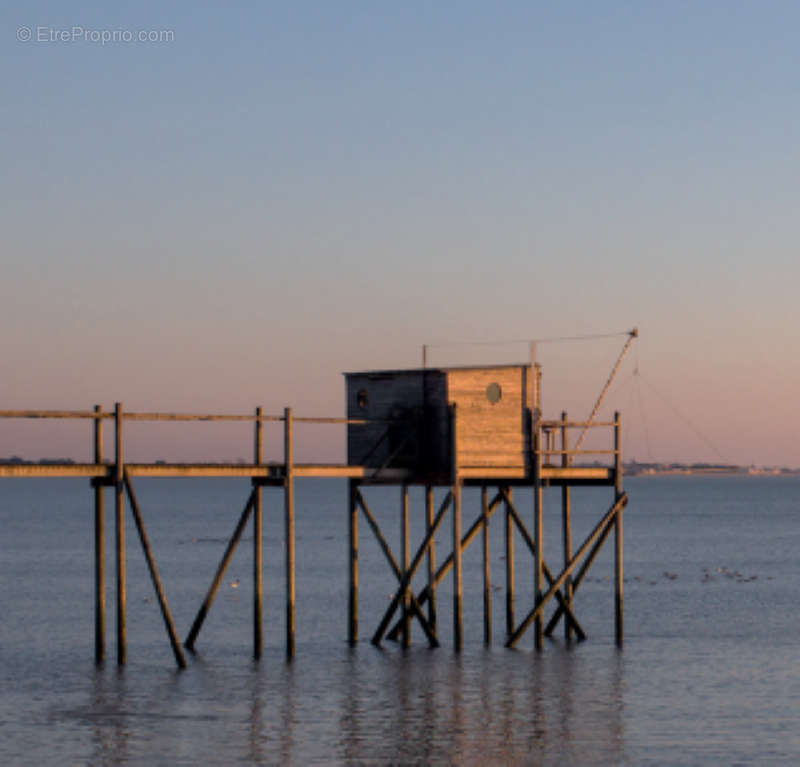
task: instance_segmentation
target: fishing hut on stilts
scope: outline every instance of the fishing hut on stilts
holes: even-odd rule
[[[482,537],[484,640],[492,640],[489,519],[502,508],[504,519],[506,610],[505,645],[512,648],[532,625],[537,650],[563,620],[565,637],[587,637],[574,611],[573,598],[607,539],[614,533],[614,607],[616,643],[623,643],[623,512],[628,500],[624,491],[620,415],[604,422],[596,420],[599,407],[637,331],[632,330],[588,419],[574,422],[563,411],[559,420],[543,420],[540,403],[541,373],[532,343],[529,364],[458,367],[428,367],[425,347],[421,369],[345,373],[347,418],[301,418],[287,407],[281,415],[266,415],[257,407],[252,415],[233,415],[126,412],[119,402],[110,412],[98,405],[91,411],[0,410],[0,418],[86,419],[93,424],[93,462],[0,463],[0,477],[83,477],[90,480],[94,494],[95,658],[99,664],[106,658],[106,604],[104,487],[113,488],[116,603],[116,660],[121,666],[127,659],[125,498],[132,514],[177,665],[187,667],[183,646],[192,651],[235,549],[252,517],[253,541],[253,655],[259,659],[263,649],[262,527],[264,487],[277,487],[283,490],[286,655],[295,655],[295,480],[302,478],[342,478],[348,481],[348,640],[353,645],[359,640],[359,516],[364,516],[398,582],[370,641],[379,646],[386,638],[410,645],[412,620],[418,623],[431,647],[440,645],[436,600],[438,585],[452,572],[452,642],[457,651],[463,647],[462,554],[480,533]],[[251,489],[204,599],[182,646],[173,621],[133,484],[136,477],[236,477],[249,480]],[[131,421],[244,421],[253,423],[253,463],[131,463],[124,459],[124,423]],[[298,463],[294,457],[294,426],[299,423],[346,425],[347,464]],[[577,548],[572,541],[570,489],[579,485],[612,488],[612,502]],[[368,503],[368,487],[394,485],[400,489],[401,551],[397,558]],[[543,489],[560,488],[563,561],[555,572],[543,558]],[[515,594],[514,531],[522,537],[533,560],[533,601],[518,621]],[[424,487],[426,534],[413,550],[409,530],[409,487]],[[283,461],[264,461],[263,428],[268,421],[283,424]],[[480,487],[481,512],[464,532],[461,491],[466,487]],[[437,568],[435,536],[449,515],[452,550]],[[533,489],[532,527],[528,526],[513,491],[521,486]],[[595,428],[609,434],[607,448],[582,450],[584,436]],[[105,459],[103,422],[113,422],[113,458]],[[412,582],[425,561],[424,586],[416,592]],[[435,508],[434,491],[438,486],[447,488],[445,498]]]

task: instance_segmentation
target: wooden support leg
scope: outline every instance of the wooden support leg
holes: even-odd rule
[[[571,502],[569,485],[564,484],[561,489],[562,511],[562,539],[564,568],[569,563],[572,553],[571,530]],[[560,431],[562,456],[562,466],[567,468],[570,464],[568,430],[567,423],[567,413],[562,410]],[[566,579],[564,586],[564,599],[567,606],[571,610],[573,597],[572,576]],[[572,637],[572,624],[565,619],[564,631],[566,640],[570,641]]]
[[[570,561],[572,544],[571,541],[571,525],[570,488],[566,485],[561,488],[562,504],[562,525],[563,555],[564,567]],[[564,599],[567,606],[571,609],[573,596],[572,578],[568,577],[565,582],[564,587]],[[572,638],[572,626],[569,621],[565,621],[564,629],[565,635],[565,639],[569,642]]]
[[[163,588],[148,538],[139,506],[132,486],[126,471],[124,481],[135,522],[155,591],[158,599],[159,605],[178,667],[182,669],[186,669],[186,663],[168,606]]]
[[[618,646],[622,646],[624,637],[623,621],[623,505],[618,508],[615,525],[615,626],[616,642]],[[618,503],[623,494],[622,482],[623,471],[620,413],[615,411],[615,424],[614,428],[615,440],[615,499]]]
[[[357,482],[351,478],[348,482],[349,528],[349,617],[348,640],[352,647],[358,642],[358,506],[356,497],[357,489]]]
[[[488,493],[487,489],[484,485],[481,489],[481,510],[483,522],[483,581],[484,591],[483,595],[484,617],[484,641],[486,645],[491,645],[492,628],[491,589],[490,564],[489,520],[488,505]]]
[[[193,652],[196,639],[215,596],[225,572],[243,532],[253,507],[256,489],[254,487],[241,514],[235,530],[227,546],[210,587],[193,623],[184,645],[188,649]]]
[[[534,488],[534,527],[535,559],[534,584],[535,603],[537,607],[541,604],[543,596],[542,582],[543,578],[543,572],[542,561],[543,557],[542,490],[541,484],[537,483]],[[537,650],[543,649],[543,625],[540,611],[536,616],[534,625],[535,639],[535,646]]]
[[[285,429],[285,529],[286,561],[286,652],[289,659],[293,658],[295,649],[295,541],[294,518],[294,489],[293,466],[293,424],[291,408],[286,408],[284,413]]]
[[[94,497],[94,522],[95,538],[94,542],[95,564],[95,663],[100,664],[105,660],[105,545],[104,522],[104,498],[102,481],[98,478],[92,482]],[[94,421],[94,461],[96,465],[102,463],[102,419],[100,415],[102,409],[100,405],[96,405],[94,411],[98,414]]]
[[[463,601],[462,588],[461,510],[461,479],[457,477],[451,491],[453,496],[452,511],[453,571],[453,600],[454,646],[456,651],[461,651],[463,644],[463,626],[462,605]]]
[[[514,536],[513,520],[510,509],[512,497],[512,487],[507,487],[505,491],[506,495],[505,506],[505,525],[506,587],[506,633],[507,639],[511,637],[515,628],[514,605]]]
[[[408,485],[402,485],[401,490],[401,533],[402,545],[401,560],[402,558],[403,575],[407,576],[410,562],[409,539],[409,510]],[[406,588],[402,597],[402,645],[404,649],[410,647],[410,590]]]
[[[452,541],[453,563],[453,610],[454,632],[454,646],[456,651],[461,651],[463,644],[463,623],[462,606],[463,602],[462,587],[462,558],[461,535],[462,524],[460,463],[459,458],[458,421],[456,404],[452,404],[450,408],[449,416],[450,428],[452,493]]]
[[[436,632],[436,611],[435,578],[436,574],[435,541],[433,537],[431,537],[427,555],[428,575],[428,621],[432,631]],[[426,516],[426,534],[430,534],[433,525],[434,517],[434,492],[432,486],[426,486],[425,490]]]
[[[263,553],[262,498],[262,487],[256,484],[253,507],[253,579],[254,583],[253,596],[253,654],[255,659],[260,659],[263,649]],[[263,460],[263,436],[262,408],[258,407],[255,412],[254,463],[259,466]]]
[[[618,646],[622,646],[624,638],[623,617],[623,513],[621,507],[617,512],[615,524],[615,626],[616,642]]]
[[[122,403],[115,403],[115,536],[116,558],[117,644],[117,665],[124,665],[126,661],[126,576],[123,477]]]

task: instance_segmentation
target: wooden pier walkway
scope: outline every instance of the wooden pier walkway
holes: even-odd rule
[[[354,644],[359,638],[358,589],[358,519],[364,516],[397,578],[397,588],[371,639],[378,646],[386,637],[410,644],[412,619],[418,623],[431,647],[440,644],[436,613],[436,587],[452,571],[453,585],[453,644],[458,651],[463,645],[462,608],[462,553],[482,533],[484,580],[484,639],[488,644],[492,636],[489,567],[489,519],[500,508],[504,513],[506,601],[505,644],[512,647],[532,624],[538,650],[563,617],[565,637],[583,639],[586,634],[573,610],[573,597],[610,533],[615,533],[614,609],[616,642],[623,642],[622,513],[628,499],[623,491],[620,416],[607,422],[540,419],[537,408],[525,409],[527,434],[524,458],[516,465],[472,464],[460,457],[459,412],[455,403],[448,407],[449,466],[427,469],[423,466],[343,464],[294,462],[294,433],[296,424],[341,424],[349,428],[396,428],[391,419],[325,418],[296,418],[289,407],[280,415],[265,415],[259,407],[250,415],[127,412],[119,402],[112,410],[18,410],[0,411],[0,419],[86,420],[90,423],[94,457],[92,463],[0,463],[0,478],[40,477],[51,478],[74,477],[89,479],[94,490],[95,658],[99,664],[106,656],[105,513],[103,487],[114,488],[116,615],[116,660],[123,665],[127,657],[124,499],[131,510],[178,667],[184,668],[187,662],[171,616],[133,484],[138,477],[219,477],[250,479],[251,487],[237,524],[183,646],[192,651],[227,566],[249,520],[253,517],[253,654],[257,659],[262,654],[262,487],[271,486],[284,488],[285,549],[286,651],[289,658],[295,655],[295,585],[294,482],[301,478],[340,478],[349,481],[348,640]],[[125,461],[125,424],[136,421],[210,422],[229,421],[249,422],[253,428],[253,463],[129,462]],[[613,498],[588,537],[573,549],[569,489],[574,486],[609,487]],[[372,485],[395,485],[401,488],[402,551],[396,557],[371,511],[364,489]],[[563,566],[555,574],[542,556],[542,490],[548,486],[561,489]],[[521,537],[532,557],[535,598],[521,621],[516,621],[514,540]],[[425,486],[427,532],[415,551],[411,548],[408,521],[408,486]],[[570,448],[569,431],[605,428],[612,435],[611,444],[601,451]],[[462,527],[461,491],[464,486],[481,487],[481,513],[464,534]],[[269,421],[283,425],[283,455],[280,461],[264,461],[263,426]],[[435,565],[434,536],[448,513],[452,524],[452,550],[440,566]],[[528,530],[512,491],[522,485],[534,490],[533,527]],[[433,507],[433,487],[450,488],[438,510]],[[103,439],[106,421],[112,424],[112,451],[107,458]],[[415,593],[412,582],[420,569],[426,569],[425,586]],[[553,603],[556,609],[546,624],[543,610]],[[577,464],[592,459],[592,465]]]

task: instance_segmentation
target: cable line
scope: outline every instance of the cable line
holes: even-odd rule
[[[711,448],[724,465],[731,463],[722,454],[715,444],[694,425],[690,419],[686,416],[675,406],[646,378],[639,372],[638,376],[667,406],[674,413],[709,447]]]

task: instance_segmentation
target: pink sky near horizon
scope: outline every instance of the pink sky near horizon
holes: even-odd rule
[[[800,8],[790,3],[721,3],[632,6],[621,1],[580,9],[511,1],[496,9],[470,2],[457,10],[413,2],[382,10],[355,2],[224,9],[144,2],[127,9],[82,2],[69,10],[50,1],[0,12],[8,33],[0,45],[3,69],[26,74],[4,81],[2,247],[0,409],[112,407],[119,400],[130,410],[249,413],[257,405],[274,414],[291,405],[299,415],[344,415],[342,371],[419,366],[422,343],[558,337],[641,329],[606,405],[624,411],[627,458],[800,466],[798,390],[800,386],[800,262],[797,258],[800,154],[797,148]],[[588,415],[624,338],[538,347],[546,415]],[[246,432],[166,430],[153,437],[133,435],[130,450],[155,458],[248,458],[252,440]],[[86,426],[0,421],[0,456],[77,457],[91,446]],[[157,44],[40,43],[13,39],[19,25],[173,28],[173,42]],[[432,363],[525,361],[525,346],[480,347],[481,360],[463,347],[436,347]],[[343,456],[343,433],[321,431],[298,440],[309,461]]]

